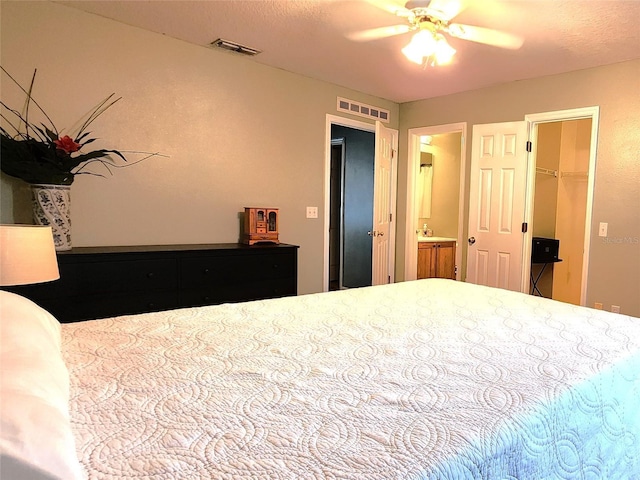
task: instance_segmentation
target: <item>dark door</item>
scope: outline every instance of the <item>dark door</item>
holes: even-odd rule
[[[342,204],[342,224],[340,229],[342,237],[342,266],[342,286],[350,288],[372,285],[372,241],[368,233],[372,230],[373,220],[375,133],[337,125],[332,125],[331,136],[333,140],[342,140],[343,152],[342,157],[344,164],[342,170],[342,196],[332,195],[332,212],[336,197],[341,198]]]

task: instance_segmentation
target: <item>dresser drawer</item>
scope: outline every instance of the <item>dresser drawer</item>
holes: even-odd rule
[[[261,255],[254,255],[242,256],[205,256],[198,258],[181,259],[180,268],[181,289],[191,289],[206,285],[223,285],[231,283],[244,282],[254,280],[263,280],[283,278],[296,276],[296,258],[292,255],[277,254]]]
[[[60,266],[61,286],[65,286],[68,292],[81,296],[97,293],[111,293],[157,290],[164,289],[168,290],[177,288],[177,262],[173,259],[151,259],[149,260],[114,260],[95,262],[65,264]]]
[[[100,295],[87,295],[80,297],[71,297],[64,299],[47,299],[37,302],[48,311],[62,323],[83,320],[87,320],[140,313],[173,309],[178,307],[176,291],[157,291],[155,292],[140,292],[133,295],[129,293],[123,293],[111,294],[107,297]]]
[[[196,288],[181,290],[179,294],[179,303],[184,306],[199,306],[211,304],[229,303],[282,297],[283,296],[295,295],[297,290],[295,279],[289,278],[280,278],[269,280],[245,280],[240,283],[229,283],[212,286],[206,286],[202,285]]]

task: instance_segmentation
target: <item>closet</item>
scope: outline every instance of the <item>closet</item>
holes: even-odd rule
[[[587,198],[587,186],[591,137],[591,118],[576,120],[542,123],[538,126],[533,225],[533,236],[559,240],[559,257],[562,261],[547,266],[537,282],[537,287],[543,296],[557,300],[580,305]],[[537,278],[544,265],[533,264],[531,270],[532,279]]]

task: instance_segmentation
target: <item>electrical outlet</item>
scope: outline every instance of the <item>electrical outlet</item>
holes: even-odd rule
[[[599,231],[598,235],[601,237],[607,237],[608,227],[608,223],[604,222],[600,222],[599,227]]]
[[[602,310],[603,308],[603,304],[599,302],[595,302],[594,307],[595,309]]]
[[[611,305],[611,312],[616,313],[620,313],[620,306],[618,305]]]
[[[318,218],[318,207],[307,207],[306,210],[306,218]]]

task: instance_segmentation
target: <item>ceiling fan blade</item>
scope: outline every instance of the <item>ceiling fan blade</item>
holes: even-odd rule
[[[346,35],[349,40],[360,42],[369,41],[405,33],[410,30],[410,25],[395,25],[393,26],[388,26],[353,32]]]
[[[375,7],[388,12],[392,14],[407,18],[413,16],[413,14],[411,11],[404,7],[404,1],[400,0],[364,0]]]
[[[503,48],[512,49],[517,49],[521,47],[524,42],[523,38],[517,35],[487,28],[460,24],[450,24],[447,29],[448,33],[453,36],[462,39],[490,45]]]
[[[461,12],[468,6],[469,0],[431,0],[428,5],[428,10],[433,12],[434,16],[442,20],[449,21],[459,14]]]

